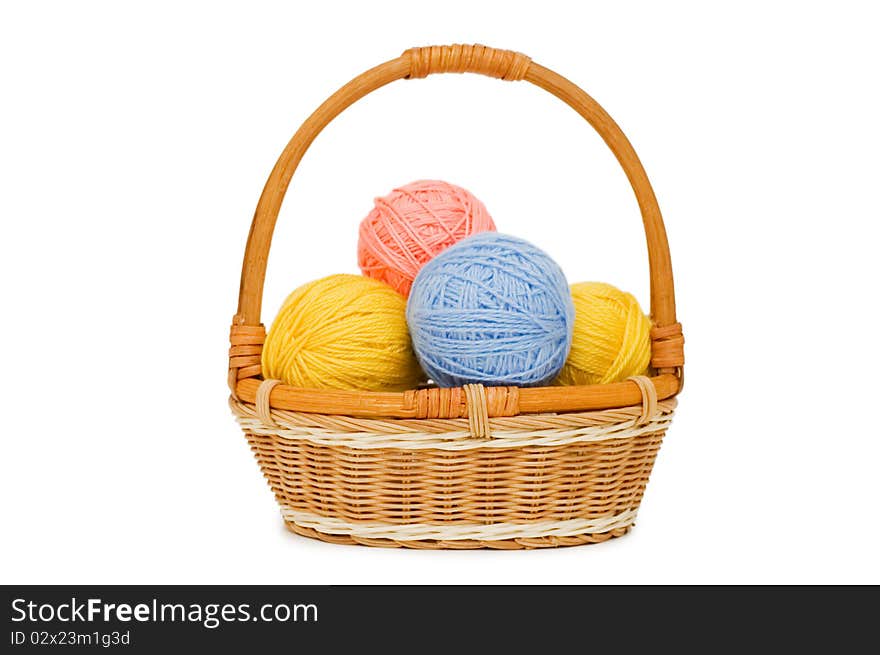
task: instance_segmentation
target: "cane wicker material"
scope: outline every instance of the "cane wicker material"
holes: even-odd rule
[[[359,76],[331,96],[300,128],[280,157],[260,198],[245,252],[238,309],[230,333],[229,369],[230,405],[279,504],[287,527],[298,534],[338,543],[425,548],[530,548],[594,543],[625,534],[633,524],[659,446],[672,417],[683,376],[683,335],[676,319],[671,265],[662,218],[647,176],[626,137],[599,105],[575,85],[518,53],[477,46],[418,47]],[[362,96],[392,81],[448,72],[478,73],[503,80],[526,80],[559,97],[582,115],[605,140],[627,174],[639,203],[647,238],[651,279],[652,375],[608,385],[533,388],[466,386],[452,389],[425,388],[396,393],[301,389],[263,378],[259,359],[266,332],[260,320],[262,289],[273,228],[291,176],[313,139],[335,116]]]
[[[650,413],[641,407],[586,413],[523,416],[491,419],[491,438],[476,437],[466,419],[426,420],[362,419],[271,410],[270,424],[251,404],[230,401],[291,530],[339,543],[365,543],[377,545],[435,546],[514,548],[585,543],[626,531],[633,522],[657,452],[675,407],[675,400],[659,402]]]

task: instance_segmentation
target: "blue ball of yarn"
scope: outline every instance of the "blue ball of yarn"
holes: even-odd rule
[[[568,284],[562,270],[546,253],[524,240],[504,234],[486,232],[467,237],[444,251],[425,264],[414,280],[407,306],[407,319],[414,349],[423,368],[438,386],[458,386],[468,383],[529,386],[549,383],[561,369],[570,351],[574,321],[574,308]]]

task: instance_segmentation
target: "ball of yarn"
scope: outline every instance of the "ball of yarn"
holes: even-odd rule
[[[557,380],[558,384],[571,385],[602,384],[621,381],[630,376],[643,374],[649,366],[651,354],[650,337],[651,321],[642,311],[635,297],[609,284],[597,282],[583,282],[572,285],[571,290],[575,311],[574,331],[571,352]]]
[[[414,281],[407,305],[407,317],[415,351],[425,371],[440,386],[456,386],[468,383],[495,385],[538,385],[552,380],[562,367],[569,351],[574,321],[574,310],[567,282],[559,266],[544,252],[524,240],[502,234],[487,232],[467,238],[438,255],[424,266]]]
[[[393,190],[389,195],[375,200],[374,208],[362,221],[359,228],[358,263],[364,275],[383,281],[407,296],[413,280],[423,265],[436,255],[455,243],[472,234],[487,231],[495,231],[495,224],[482,202],[465,189],[442,181],[421,180]]]
[[[405,318],[406,299],[389,286],[376,280],[357,275],[339,274],[322,278],[299,287],[285,301],[267,334],[262,353],[263,374],[265,378],[278,379],[296,387],[372,390],[403,390],[412,388],[425,379],[412,349]]]

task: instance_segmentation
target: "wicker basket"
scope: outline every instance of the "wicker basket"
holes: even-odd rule
[[[425,548],[528,548],[600,542],[626,533],[633,524],[656,455],[673,413],[682,381],[683,337],[675,312],[671,264],[664,227],[653,190],[633,148],[616,124],[591,97],[567,80],[518,53],[477,46],[456,45],[413,49],[356,77],[331,96],[304,123],[279,157],[258,203],[245,251],[238,310],[232,322],[229,367],[230,403],[292,532],[336,543]],[[609,385],[533,388],[466,386],[459,388],[426,388],[397,393],[301,389],[261,378],[260,351],[266,334],[260,318],[262,290],[273,227],[291,177],[312,140],[339,113],[361,97],[393,81],[449,72],[477,73],[504,80],[527,80],[568,103],[598,131],[620,162],[637,197],[647,238],[651,277],[652,375]]]

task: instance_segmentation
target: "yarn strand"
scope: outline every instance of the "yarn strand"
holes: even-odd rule
[[[412,282],[423,265],[445,249],[473,233],[495,230],[495,225],[483,204],[474,196],[460,187],[437,180],[422,180],[398,188],[386,197],[375,199],[373,209],[359,226],[358,263],[364,275],[383,281],[405,295],[409,293]]]
[[[309,388],[330,388],[372,390],[404,390],[416,387],[426,379],[412,349],[405,319],[405,298],[387,285],[374,279],[356,275],[333,275],[302,286],[289,295],[271,326],[262,351],[263,377],[279,379],[290,385]]]
[[[574,309],[567,282],[559,266],[542,251],[523,240],[491,231],[470,236],[438,255],[424,266],[415,279],[407,305],[407,317],[416,353],[425,371],[440,386],[458,386],[469,383],[489,385],[535,385],[549,382],[559,371],[568,356],[574,320]]]
[[[651,354],[650,339],[651,322],[641,309],[635,297],[609,284],[597,282],[584,282],[572,285],[571,290],[576,314],[571,352],[556,382],[565,385],[603,384],[622,381],[629,377],[644,374],[648,369]]]

